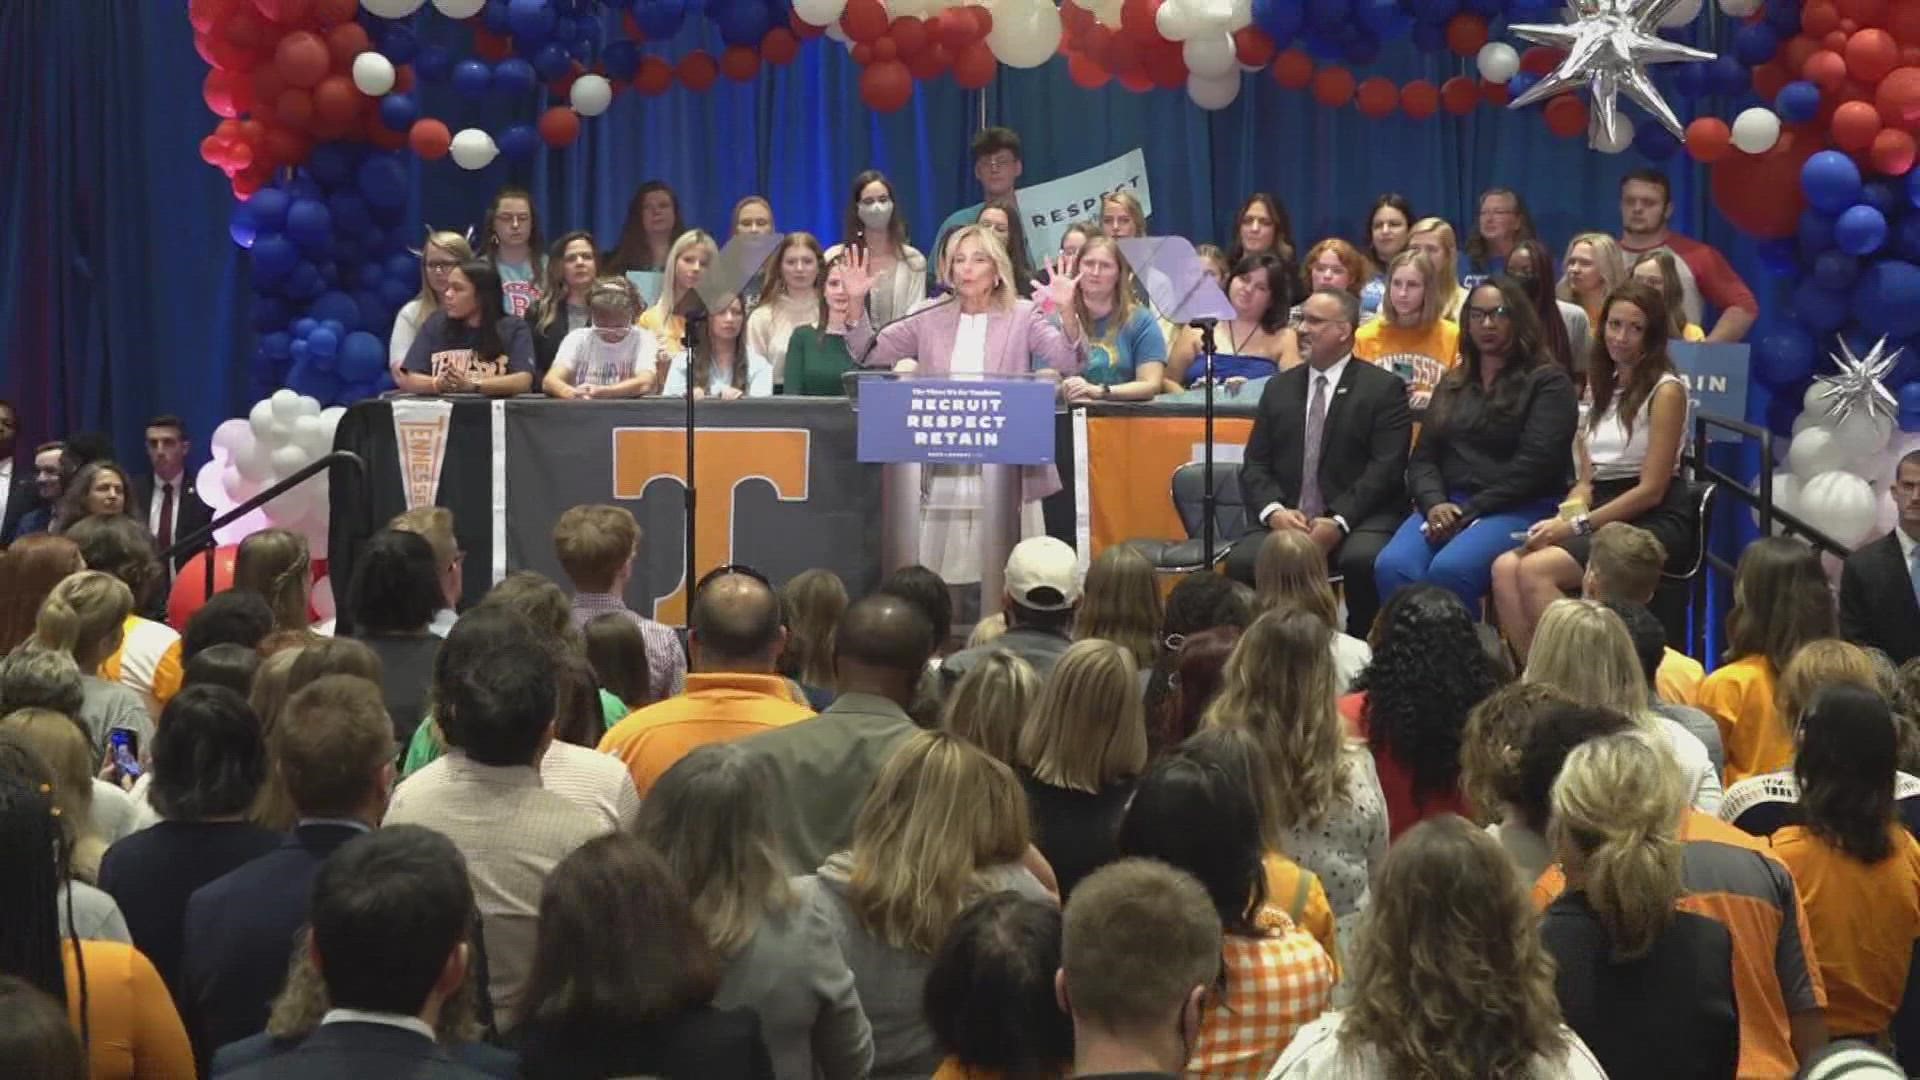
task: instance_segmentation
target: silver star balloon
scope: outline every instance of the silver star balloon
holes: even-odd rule
[[[1509,104],[1512,108],[1524,107],[1584,83],[1591,90],[1596,142],[1615,143],[1619,119],[1617,97],[1622,91],[1684,141],[1684,130],[1670,106],[1648,77],[1645,67],[1657,63],[1715,60],[1715,55],[1658,37],[1658,24],[1681,0],[1568,0],[1566,24],[1519,24],[1508,27],[1513,34],[1533,43],[1566,48],[1567,54],[1557,67]]]
[[[1888,339],[1882,335],[1865,357],[1856,357],[1844,338],[1839,339],[1840,353],[1830,355],[1838,367],[1838,373],[1816,379],[1816,398],[1826,404],[1835,423],[1844,420],[1855,410],[1860,410],[1871,416],[1878,413],[1890,420],[1897,418],[1899,404],[1881,380],[1896,366],[1903,349],[1896,348],[1891,354],[1883,353]]]

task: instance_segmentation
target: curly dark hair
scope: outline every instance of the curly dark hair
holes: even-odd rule
[[[1160,717],[1168,705],[1172,690],[1170,677],[1176,668],[1181,645],[1187,637],[1209,629],[1228,627],[1243,631],[1253,620],[1248,590],[1223,575],[1209,571],[1194,571],[1182,578],[1168,594],[1162,616],[1160,657],[1149,671],[1144,699],[1148,717]]]
[[[1366,692],[1364,711],[1371,747],[1406,764],[1412,770],[1415,799],[1422,801],[1455,789],[1458,783],[1461,737],[1469,712],[1501,684],[1480,641],[1471,614],[1451,591],[1431,585],[1414,585],[1393,594],[1375,624],[1372,660],[1355,682],[1353,689]]]

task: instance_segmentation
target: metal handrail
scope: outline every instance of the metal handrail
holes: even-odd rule
[[[161,554],[162,565],[170,565],[177,556],[215,547],[213,540],[215,532],[335,465],[349,465],[358,472],[363,482],[367,472],[365,461],[358,454],[344,450],[334,450],[236,506],[172,545]],[[204,577],[207,597],[213,596],[215,576],[210,565],[209,571]]]
[[[1773,497],[1773,433],[1768,429],[1739,420],[1708,413],[1696,415],[1693,464],[1696,474],[1713,481],[1724,491],[1748,505],[1758,516],[1758,526],[1762,535],[1772,535],[1776,522],[1784,533],[1802,537],[1817,550],[1844,558],[1852,553],[1852,549],[1797,515],[1778,507]],[[1708,459],[1709,430],[1720,428],[1758,441],[1763,465],[1757,476],[1757,488],[1710,463]],[[1710,553],[1709,560],[1719,569],[1732,573],[1732,565]]]

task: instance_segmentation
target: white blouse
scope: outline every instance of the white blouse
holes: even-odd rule
[[[747,322],[745,336],[751,353],[764,357],[771,364],[773,384],[783,384],[785,359],[791,334],[800,325],[820,325],[821,309],[818,297],[797,298],[784,295],[768,301],[764,301],[754,309]]]
[[[1619,395],[1615,396],[1606,413],[1583,430],[1595,482],[1638,477],[1649,453],[1649,432],[1651,425],[1651,404],[1660,387],[1670,383],[1680,384],[1684,393],[1685,385],[1678,375],[1669,373],[1661,378],[1640,408],[1630,434],[1619,413]]]

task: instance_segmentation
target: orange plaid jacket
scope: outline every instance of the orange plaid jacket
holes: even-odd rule
[[[1298,928],[1284,912],[1268,906],[1258,920],[1272,935],[1261,939],[1229,934],[1223,941],[1224,988],[1207,1007],[1187,1069],[1188,1077],[1263,1080],[1299,1029],[1320,1016],[1329,1006],[1335,982],[1335,968],[1324,948],[1310,934]]]

